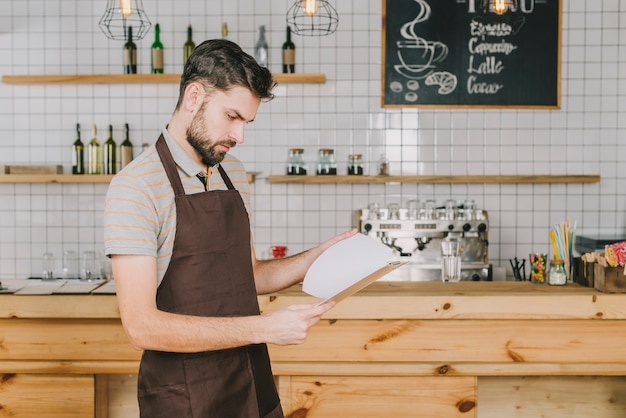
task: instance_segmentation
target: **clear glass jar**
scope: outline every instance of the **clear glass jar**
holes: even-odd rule
[[[412,199],[410,200],[409,200],[407,205],[408,207],[408,219],[414,220],[419,219],[420,219],[420,210],[422,209],[422,205],[419,199]]]
[[[434,200],[426,200],[424,206],[423,213],[420,213],[420,219],[423,220],[431,220],[436,219],[436,204]]]
[[[317,171],[317,175],[337,175],[335,157],[333,149],[325,148],[319,149]]]
[[[449,199],[445,201],[444,219],[448,220],[452,220],[456,219],[457,205],[457,201],[453,199]]]
[[[389,162],[385,155],[386,154],[381,154],[381,155],[378,161],[378,175],[382,175],[385,176],[389,175]]]
[[[363,175],[364,173],[363,169],[362,154],[350,154],[348,157],[348,162],[347,175]]]
[[[567,281],[567,277],[565,269],[564,260],[557,260],[555,259],[550,261],[550,268],[548,274],[548,285],[566,285]]]
[[[290,148],[287,163],[287,175],[307,175],[306,164],[303,157],[304,149],[300,148]]]

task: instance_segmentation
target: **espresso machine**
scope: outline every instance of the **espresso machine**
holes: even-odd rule
[[[488,261],[488,212],[476,208],[472,200],[467,200],[461,205],[457,205],[456,200],[450,199],[439,207],[434,200],[428,200],[423,203],[416,199],[407,201],[405,206],[395,203],[389,203],[385,208],[376,203],[371,204],[366,208],[357,211],[357,228],[364,234],[383,243],[393,249],[396,256],[402,261],[408,261],[408,275],[399,280],[424,281],[441,280],[441,242],[446,239],[455,238],[461,242],[461,280],[470,281],[492,281],[492,268]]]

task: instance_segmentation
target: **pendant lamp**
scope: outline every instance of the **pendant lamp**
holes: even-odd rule
[[[489,0],[484,3],[486,3],[485,7],[487,7],[489,12],[501,15],[507,12],[511,7],[515,8],[515,0]]]
[[[338,23],[338,16],[334,7],[326,0],[297,0],[290,8],[287,13],[287,22],[294,34],[305,36],[323,36],[331,34],[336,31]]]
[[[102,31],[109,39],[118,40],[126,40],[127,36],[128,26],[133,26],[133,39],[142,39],[147,33],[151,27],[151,23],[146,14],[143,8],[142,0],[107,0],[107,4],[105,12],[99,22],[99,26]]]
[[[473,20],[490,26],[499,32],[501,36],[514,35],[518,32],[525,22],[525,17],[520,9],[518,0],[481,0],[479,8],[479,12]]]

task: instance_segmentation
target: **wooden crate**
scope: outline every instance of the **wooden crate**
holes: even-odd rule
[[[5,174],[31,175],[54,174],[63,174],[63,165],[3,165],[1,172]]]
[[[605,267],[595,262],[594,271],[594,288],[599,291],[605,293],[626,293],[626,276],[624,267]]]
[[[586,287],[594,288],[594,283],[595,269],[594,267],[596,263],[584,261],[581,257],[575,257],[573,260],[572,278],[574,282],[582,285]]]

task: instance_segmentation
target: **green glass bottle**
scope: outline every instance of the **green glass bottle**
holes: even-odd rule
[[[183,66],[187,61],[189,57],[195,48],[195,44],[193,40],[192,39],[192,27],[190,24],[187,29],[187,40],[184,44],[183,49]]]
[[[127,122],[125,125],[125,137],[124,141],[120,144],[121,158],[121,168],[123,168],[130,163],[133,159],[133,145],[129,138],[129,126]]]
[[[160,40],[160,25],[157,23],[155,26],[155,39],[151,47],[151,69],[153,74],[164,74],[163,44]]]
[[[84,145],[82,141],[81,142],[80,124],[76,123],[76,139],[73,144],[72,151],[72,174],[85,174],[84,155]]]
[[[101,149],[100,144],[97,137],[97,128],[95,123],[92,128],[92,138],[88,145],[88,160],[87,173],[94,175],[101,174]]]
[[[113,130],[112,125],[109,125],[109,132],[107,141],[104,143],[103,164],[103,174],[116,174],[116,150],[117,146],[113,138]]]

